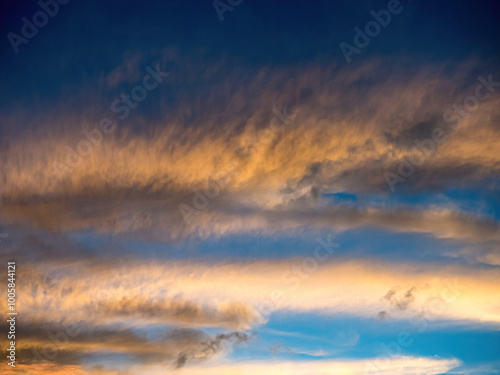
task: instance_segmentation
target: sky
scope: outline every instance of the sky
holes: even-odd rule
[[[7,262],[15,262],[15,340],[8,339],[10,311],[7,292],[1,299],[1,374],[151,375],[162,374],[417,375],[460,374],[487,375],[500,373],[500,27],[500,2],[491,0],[289,1],[240,0],[130,1],[29,0],[21,3],[4,2],[0,15],[0,258],[7,290]],[[15,342],[15,361],[5,356]]]

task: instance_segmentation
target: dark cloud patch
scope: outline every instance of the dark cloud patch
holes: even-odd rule
[[[258,315],[250,307],[240,303],[234,303],[228,304],[222,309],[218,309],[213,307],[200,305],[190,301],[178,298],[158,300],[154,301],[138,297],[133,298],[123,298],[117,301],[109,302],[104,301],[97,304],[97,309],[99,316],[108,317],[116,317],[139,318],[149,321],[166,322],[183,326],[216,326],[236,329],[243,327],[249,327],[258,321]]]
[[[391,300],[394,295],[396,294],[398,287],[396,287],[388,291],[386,295],[383,298],[387,300]]]
[[[415,140],[432,139],[432,131],[436,128],[444,126],[442,123],[441,116],[436,116],[428,120],[411,123],[406,126],[399,128],[392,127],[383,131],[383,133],[388,142],[397,146],[409,149],[415,147]]]
[[[407,310],[410,305],[415,301],[415,293],[417,289],[416,287],[412,287],[405,292],[399,293],[399,287],[395,287],[388,291],[386,295],[382,298],[388,301],[393,308],[399,311],[403,311]],[[378,316],[385,318],[387,313],[383,310]]]
[[[390,318],[389,312],[388,314],[386,311],[380,311],[377,315],[377,319],[380,321],[386,320]]]
[[[174,363],[174,368],[181,368],[189,361],[194,360],[198,361],[207,359],[215,355],[223,349],[225,345],[229,343],[235,345],[247,342],[250,340],[251,336],[245,333],[239,332],[233,332],[229,334],[220,334],[208,340],[202,342],[195,348],[180,353]]]

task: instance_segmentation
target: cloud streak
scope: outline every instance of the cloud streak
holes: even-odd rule
[[[462,324],[466,321],[498,325],[500,320],[498,304],[494,303],[499,276],[497,270],[471,269],[460,267],[440,267],[423,264],[396,264],[367,261],[341,261],[322,264],[313,272],[305,272],[292,260],[237,263],[195,263],[171,262],[131,263],[123,274],[126,281],[111,281],[108,273],[113,270],[112,262],[99,265],[81,263],[46,266],[42,269],[27,266],[19,276],[21,280],[28,273],[31,277],[29,286],[21,284],[19,292],[24,296],[21,307],[27,320],[42,322],[49,318],[68,322],[93,319],[93,324],[109,324],[113,322],[126,322],[132,317],[137,324],[149,325],[156,322],[173,323],[186,326],[216,326],[230,328],[248,329],[264,322],[261,311],[291,310],[297,312],[319,311],[325,314],[343,314],[371,318],[381,311],[393,309],[398,311],[396,319],[405,319],[427,311],[430,321],[443,320],[451,324]],[[283,296],[274,300],[270,307],[269,294],[279,290]],[[386,293],[395,285],[400,285],[401,295]],[[71,280],[71,291],[65,289]],[[62,304],[60,297],[66,293]],[[79,272],[85,266],[85,273]]]

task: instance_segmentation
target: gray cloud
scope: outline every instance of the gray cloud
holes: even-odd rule
[[[196,360],[197,361],[204,360],[215,355],[222,350],[224,345],[227,343],[232,343],[236,345],[250,341],[250,337],[248,334],[240,332],[233,332],[229,334],[221,334],[217,335],[213,338],[200,342],[198,346],[187,351],[180,353],[174,364],[175,368],[181,368],[189,361]]]
[[[407,310],[410,305],[415,301],[415,293],[417,290],[416,286],[407,290],[406,292],[398,293],[400,289],[399,287],[395,287],[388,291],[387,294],[382,298],[389,302],[392,307],[399,311],[403,311]],[[385,311],[379,312],[379,318],[384,319],[389,315]]]

